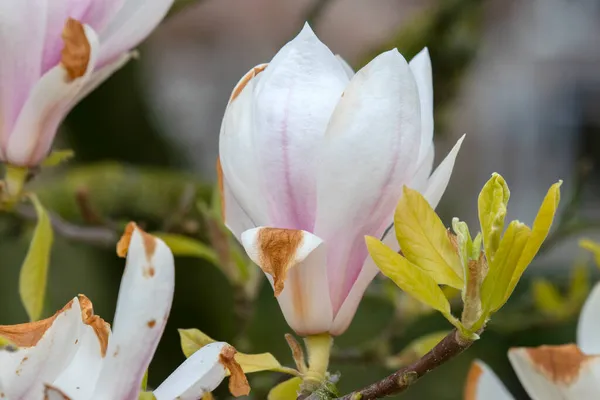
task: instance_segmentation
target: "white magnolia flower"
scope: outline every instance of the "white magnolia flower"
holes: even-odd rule
[[[128,254],[121,285],[112,330],[104,320],[93,313],[92,302],[81,294],[53,316],[44,320],[18,325],[0,326],[0,334],[18,346],[18,350],[0,349],[0,399],[13,400],[137,400],[140,392],[141,382],[163,333],[172,303],[174,287],[174,265],[172,253],[163,242],[131,224],[119,245],[120,255]],[[225,343],[213,343],[196,352],[173,373],[155,392],[157,400],[196,399],[219,385],[230,370],[235,377],[229,384],[237,394],[247,393],[247,383],[233,357],[235,349]]]
[[[556,346],[543,346],[536,348],[514,348],[509,351],[509,359],[524,388],[533,400],[591,400],[600,398],[600,282],[595,287],[586,301],[580,316],[577,332],[577,345],[571,344]],[[480,361],[476,361],[469,372],[465,393],[465,400],[513,400],[512,396],[489,367]]]
[[[288,324],[300,335],[328,332],[337,336],[347,329],[366,288],[379,271],[368,255],[364,235],[383,237],[386,244],[398,248],[391,226],[393,214],[404,184],[420,190],[432,205],[436,206],[446,188],[462,138],[433,174],[433,93],[430,58],[426,48],[408,64],[396,49],[383,53],[355,74],[345,62],[331,52],[306,24],[304,29],[278,52],[270,63],[256,66],[243,77],[234,89],[222,123],[218,169],[223,193],[225,223],[245,247],[248,254],[267,274]]]
[[[0,0],[0,7],[0,145],[0,160],[18,166],[36,166],[47,156],[57,130],[62,120],[79,101],[131,58],[131,50],[147,37],[163,18],[175,0]]]

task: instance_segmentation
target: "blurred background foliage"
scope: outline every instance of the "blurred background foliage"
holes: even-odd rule
[[[578,311],[597,275],[590,257],[576,245],[582,235],[596,238],[600,224],[598,164],[599,157],[600,51],[588,48],[600,30],[597,1],[540,0],[529,2],[492,0],[366,1],[352,0],[295,1],[259,0],[179,0],[166,21],[141,49],[141,57],[117,73],[76,108],[63,125],[55,148],[72,148],[77,155],[70,163],[39,175],[31,184],[59,224],[53,249],[45,316],[50,314],[80,292],[94,301],[96,314],[112,319],[124,262],[116,257],[114,245],[126,221],[135,220],[148,231],[182,235],[195,241],[175,243],[183,256],[177,258],[176,290],[171,317],[148,376],[150,387],[165,378],[183,359],[177,328],[198,328],[216,339],[229,341],[245,352],[271,352],[283,363],[292,366],[292,357],[283,336],[288,330],[268,284],[220,226],[213,191],[219,127],[229,92],[245,70],[268,59],[309,20],[324,42],[358,69],[381,51],[397,46],[408,59],[428,45],[434,65],[437,160],[462,132],[469,133],[447,193],[439,209],[447,226],[454,215],[473,223],[477,191],[494,170],[503,173],[515,195],[511,201],[521,219],[529,222],[546,188],[558,178],[566,179],[563,210],[548,245],[509,303],[491,323],[482,338],[468,352],[430,374],[402,396],[407,399],[460,399],[468,366],[477,357],[489,364],[518,399],[527,399],[506,358],[508,347],[573,342]],[[331,370],[341,372],[340,389],[344,393],[377,380],[422,353],[439,333],[451,329],[444,319],[407,298],[381,278],[371,285],[348,332],[336,340]],[[18,274],[33,227],[31,209],[24,208],[16,215],[0,215],[0,261],[2,265],[0,321],[5,324],[26,321],[17,290]],[[272,372],[252,375],[253,399],[265,399],[269,388],[285,378]],[[227,398],[225,390],[218,391],[217,398]]]

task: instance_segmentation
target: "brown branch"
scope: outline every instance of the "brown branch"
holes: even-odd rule
[[[57,234],[70,240],[95,245],[101,247],[107,247],[115,246],[118,240],[119,236],[117,232],[111,228],[98,226],[92,227],[79,226],[66,221],[59,216],[52,212],[48,211],[53,229]],[[21,204],[15,210],[17,215],[26,220],[37,221],[37,216],[35,210],[30,204]]]
[[[473,341],[462,338],[456,329],[451,332],[428,353],[419,360],[412,364],[399,370],[385,378],[362,389],[348,394],[336,400],[371,400],[385,397],[391,395],[400,393],[406,390],[421,377],[458,355],[471,346]]]

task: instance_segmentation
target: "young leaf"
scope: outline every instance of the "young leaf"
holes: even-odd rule
[[[176,256],[182,256],[197,257],[208,261],[216,265],[219,265],[219,261],[216,252],[209,246],[197,240],[182,235],[158,232],[151,233],[165,242]]]
[[[463,272],[458,254],[449,239],[447,231],[442,222],[426,200],[419,192],[405,187],[403,195],[397,207],[394,218],[396,235],[404,256],[413,265],[427,272],[437,283],[451,286],[459,289],[463,288]]]
[[[453,218],[452,222],[452,226],[453,230],[457,237],[458,249],[464,273],[466,273],[466,269],[468,265],[469,257],[472,252],[473,243],[467,224],[457,218]]]
[[[515,269],[508,289],[505,296],[504,302],[506,302],[516,286],[526,268],[532,261],[549,233],[557,209],[560,201],[560,187],[563,181],[559,181],[550,187],[547,193],[535,219],[531,231],[531,235],[526,245]]]
[[[295,377],[278,384],[270,391],[268,395],[267,400],[296,400],[298,396],[298,392],[300,391],[300,386],[302,382],[302,379],[298,377]]]
[[[509,287],[515,269],[531,233],[530,229],[526,225],[516,221],[512,221],[501,240],[499,247],[493,260],[489,266],[488,272],[481,289],[481,298],[484,315],[490,312],[494,312],[498,309],[505,303],[506,293]]]
[[[584,239],[579,242],[579,246],[585,249],[590,251],[593,254],[595,262],[598,267],[600,267],[600,244],[598,244],[588,239]]]
[[[30,245],[28,252],[20,271],[19,288],[20,296],[31,322],[39,319],[43,310],[47,281],[48,265],[49,267],[51,249],[53,241],[53,233],[50,219],[37,197],[32,195],[30,198],[35,208],[38,219]]]
[[[501,235],[504,228],[504,224],[510,193],[509,189],[503,177],[495,172],[484,186],[479,195],[478,202],[478,212],[485,251],[489,264],[493,261],[494,256],[499,246]]]
[[[145,391],[143,391],[139,393],[139,395],[138,400],[156,400],[156,399],[155,395],[151,392]]]
[[[41,163],[42,167],[51,167],[56,166],[60,164],[69,160],[74,157],[74,150],[58,150],[53,152]]]
[[[542,278],[538,278],[532,283],[532,288],[534,303],[537,309],[548,315],[551,315],[556,317],[560,317],[564,315],[566,306],[566,301],[555,286],[547,280]]]
[[[413,264],[408,260],[386,246],[381,242],[375,238],[367,236],[365,239],[369,252],[375,263],[385,276],[389,278],[405,292],[431,307],[439,311],[448,318],[451,317],[450,308],[450,304],[439,286],[429,274]]]
[[[296,371],[281,365],[271,353],[249,354],[238,352],[235,355],[235,359],[242,368],[244,373],[248,373],[266,371],[273,371],[291,374],[295,374]],[[195,352],[208,344],[216,341],[197,329],[179,329],[181,344],[185,357],[189,357]]]

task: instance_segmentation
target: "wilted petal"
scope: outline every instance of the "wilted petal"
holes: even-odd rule
[[[41,75],[42,56],[44,43],[44,32],[48,0],[23,0],[13,1],[1,0],[0,5],[0,48],[2,52],[0,66],[0,144],[1,149],[6,148],[10,134],[21,109],[33,87]]]
[[[253,137],[254,149],[261,175],[262,198],[255,198],[255,201],[266,201],[269,214],[269,225],[291,229],[313,230],[316,206],[316,180],[318,165],[317,152],[333,111],[348,82],[348,78],[338,59],[315,35],[307,23],[300,33],[280,50],[260,76],[256,85],[253,107]]]
[[[220,342],[216,342],[206,345],[194,353],[182,364],[153,392],[157,400],[171,400],[175,399],[186,400],[193,400],[200,399],[203,395],[212,391],[217,388],[227,375],[228,371],[223,361],[223,353],[232,350],[231,346],[226,343]]]
[[[480,361],[475,361],[472,365],[467,377],[464,396],[464,400],[513,400],[513,397],[491,369],[484,363]]]
[[[254,226],[268,223],[268,217],[266,204],[262,197],[262,192],[259,182],[259,172],[252,132],[252,119],[253,93],[257,77],[266,67],[266,63],[255,67],[246,74],[238,83],[233,91],[223,119],[220,135],[219,164],[222,169],[223,181],[227,181],[227,185],[231,190],[231,195],[247,216]],[[225,202],[224,209],[224,218],[227,225],[236,227],[237,223],[229,220],[227,198],[224,198]],[[236,237],[242,233],[235,231]]]
[[[174,286],[174,262],[172,253],[164,242],[144,232],[131,223],[118,246],[120,255],[127,251],[127,261],[120,288],[113,326],[113,331],[98,382],[92,400],[132,400],[137,399],[142,378],[153,356],[165,326],[172,302]]]
[[[47,72],[35,85],[21,111],[8,141],[8,146],[5,152],[5,160],[12,164],[28,166],[38,164],[44,159],[48,152],[60,123],[70,108],[73,101],[88,81],[93,71],[99,46],[98,40],[95,33],[90,27],[82,25],[74,20],[70,20],[64,29],[65,47],[61,63]]]
[[[579,319],[577,330],[577,344],[585,354],[593,354],[600,355],[600,283],[597,283],[589,295],[582,309]]]
[[[242,236],[242,243],[248,255],[266,274],[272,284],[284,316],[289,326],[301,335],[316,334],[329,331],[333,318],[333,314],[329,298],[329,288],[327,280],[326,261],[326,249],[321,239],[314,235],[304,231],[261,227],[244,232]]]
[[[562,346],[543,346],[536,348],[514,348],[509,351],[509,358],[516,373],[530,397],[534,400],[570,400],[593,399],[597,398],[600,391],[600,383],[598,379],[600,375],[600,356],[585,356],[576,345],[564,345]]]
[[[109,24],[100,34],[100,38],[102,42],[102,47],[98,65],[103,66],[113,61],[122,54],[127,52],[135,47],[149,35],[165,16],[175,0],[126,0],[115,16],[111,19]]]
[[[420,102],[421,124],[421,140],[418,163],[420,165],[425,159],[428,153],[433,140],[434,126],[433,99],[433,83],[431,62],[428,49],[424,48],[410,61],[409,65],[414,76],[418,89]]]
[[[403,185],[409,182],[415,170],[420,140],[420,120],[417,88],[407,63],[395,49],[378,56],[353,77],[332,116],[321,150],[319,161],[317,215],[314,232],[326,242],[329,249],[328,260],[330,288],[335,313],[339,309],[359,274],[367,255],[364,235],[381,236],[401,194]]]
[[[72,361],[79,347],[79,340],[87,326],[83,321],[79,300],[75,298],[53,316],[44,320],[25,324],[5,326],[0,326],[0,334],[13,342],[19,348],[15,353],[0,349],[0,378],[6,398],[13,400],[41,400],[43,396],[45,383],[53,382]]]

